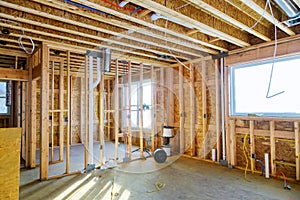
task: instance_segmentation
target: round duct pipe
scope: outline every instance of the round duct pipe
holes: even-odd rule
[[[294,1],[292,0],[274,0],[279,7],[286,13],[288,17],[293,18],[299,15],[300,11],[298,6],[292,2]]]

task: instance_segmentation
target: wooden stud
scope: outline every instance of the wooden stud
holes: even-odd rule
[[[116,65],[115,82],[115,90],[114,88],[115,96],[114,108],[115,112],[115,123],[114,127],[115,135],[115,159],[117,162],[118,158],[118,143],[119,123],[119,90],[119,62],[120,61],[116,60]]]
[[[219,61],[217,58],[215,61],[215,76],[216,94],[216,129],[217,147],[217,162],[220,162],[221,150],[221,144],[220,140],[221,132],[221,97],[220,99],[221,94],[220,87],[220,80],[219,65]]]
[[[88,56],[86,56],[85,59],[85,73],[84,80],[85,88],[84,92],[85,98],[85,102],[84,106],[85,110],[85,118],[84,122],[85,130],[85,140],[84,157],[84,165],[86,168],[89,163],[89,154],[88,150],[89,142],[89,117],[88,113],[89,103],[89,95],[88,90],[89,92],[88,81],[88,68],[89,70],[88,63]]]
[[[230,161],[231,165],[235,166],[236,164],[236,145],[235,128],[235,120],[230,120],[230,158],[231,156]]]
[[[270,162],[271,174],[273,174],[273,176],[276,172],[276,168],[275,159],[276,159],[275,152],[275,123],[274,121],[270,121]]]
[[[110,110],[111,108],[111,80],[107,80],[107,109]],[[107,139],[109,142],[111,139],[111,113],[107,113]]]
[[[143,138],[143,64],[141,64],[140,67],[140,74],[139,91],[139,122],[139,126],[140,148],[140,156],[141,158],[145,156],[143,156],[144,151]]]
[[[128,136],[127,134],[128,141],[127,156],[128,156],[130,160],[132,156],[132,137],[131,120],[131,84],[132,78],[131,74],[132,72],[131,61],[129,61],[128,64],[128,73],[127,90],[127,109],[128,109],[126,118],[127,124],[128,131],[127,129]]]
[[[195,113],[196,115],[195,110],[196,110],[195,107],[196,107],[195,102],[195,75],[194,77],[195,72],[195,68],[193,64],[191,64],[190,67],[190,103],[190,138],[191,152],[191,156],[194,156],[195,154],[195,149],[196,151],[195,144]]]
[[[25,137],[28,136],[26,130],[27,126],[26,113],[26,90],[28,89],[26,83],[27,82],[21,82],[22,88],[21,94],[22,96],[22,121],[21,128],[22,126],[21,137],[21,147],[22,151],[21,154],[22,158],[26,161],[25,164],[26,167],[29,167],[29,162],[28,153],[26,152],[28,148],[29,144],[29,140],[27,140],[25,139],[29,137]],[[6,127],[6,124],[3,126]],[[6,122],[6,118],[5,121],[3,122]]]
[[[300,179],[300,143],[299,126],[299,122],[294,122],[295,139],[295,150],[296,166],[296,180],[299,181]]]
[[[167,92],[167,105],[169,106],[166,106],[167,110],[167,125],[170,126],[174,126],[174,97],[173,93],[174,89],[174,73],[173,75],[174,70],[171,68],[167,68],[167,75],[166,73],[167,79]]]
[[[203,142],[203,158],[206,159],[207,153],[207,144],[206,140],[207,132],[207,116],[208,118],[207,109],[207,94],[206,90],[207,86],[206,79],[206,61],[202,61],[202,113],[203,111],[202,120],[202,124]]]
[[[164,107],[165,109],[164,102],[164,68],[160,68],[160,110],[161,126],[162,128],[165,124],[165,114],[164,109],[165,111]]]
[[[185,115],[184,104],[184,93],[183,76],[183,67],[181,64],[179,67],[179,96],[180,110],[179,114],[180,112],[180,153],[184,153],[186,148],[185,147],[185,139],[184,122]]]
[[[55,161],[54,160],[54,125],[53,127],[54,119],[54,114],[52,111],[50,112],[51,118],[51,127],[50,131],[51,135],[51,162]],[[54,79],[54,61],[51,61],[51,110],[55,110],[54,109]]]
[[[229,95],[228,91],[229,87],[228,80],[228,67],[224,67],[224,83],[220,83],[223,84],[224,84],[224,99],[225,103],[224,107],[225,111],[225,131],[226,149],[226,158],[229,164],[230,162],[231,164],[230,147],[230,136],[229,131],[230,133],[229,122],[229,110],[227,105],[229,105]]]
[[[59,116],[59,159],[61,162],[64,158],[64,110],[63,112],[64,108],[64,63],[62,62],[60,62],[59,77],[59,110],[60,108]],[[54,115],[54,113],[52,110],[52,115]]]
[[[70,67],[70,51],[67,51],[67,104],[68,112],[67,116],[68,120],[67,119],[67,124],[66,129],[67,127],[66,136],[66,172],[68,175],[70,168],[70,136],[72,132],[71,127],[71,120],[72,122],[71,115],[72,106],[71,102],[72,88],[71,82]]]
[[[157,131],[156,112],[156,86],[157,82],[156,78],[156,74],[154,66],[152,64],[151,69],[151,101],[152,107],[151,112],[152,110],[151,117],[152,128],[151,135],[151,151],[154,152],[155,148],[155,135]]]
[[[102,68],[100,68],[100,76],[99,93],[99,130],[100,128],[99,133],[100,153],[100,165],[106,164],[105,163],[104,155],[105,151],[105,145],[104,128],[104,100],[105,96],[104,92],[104,74]],[[103,57],[102,60],[104,59]],[[102,63],[104,63],[103,61]]]
[[[250,157],[253,154],[255,154],[255,147],[254,132],[254,120],[250,120],[250,132],[249,130],[250,134]],[[251,171],[254,171],[255,169],[255,161],[256,163],[255,159],[251,159]]]
[[[48,159],[49,155],[48,151],[49,147],[49,137],[48,139],[49,132],[48,128],[49,114],[49,77],[48,71],[49,67],[49,49],[47,45],[46,44],[42,44],[42,68],[41,72],[40,91],[40,102],[41,107],[40,114],[41,119],[40,120],[40,179],[45,181],[48,177]]]
[[[29,147],[28,151],[29,159],[29,167],[32,168],[36,167],[36,128],[36,111],[37,97],[36,95],[37,83],[36,81],[32,81],[28,83],[32,86],[29,86],[30,90],[30,97],[31,101],[30,102],[30,106],[29,111],[28,109],[30,119],[29,120],[29,125],[28,129],[29,133]]]

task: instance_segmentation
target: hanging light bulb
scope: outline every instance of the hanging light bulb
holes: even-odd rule
[[[3,35],[4,34],[6,35],[10,34],[10,31],[7,29],[3,28],[1,31]]]

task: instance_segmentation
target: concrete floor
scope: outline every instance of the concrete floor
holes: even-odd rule
[[[210,199],[249,199],[253,200],[266,199],[274,199],[295,200],[300,199],[300,185],[289,181],[288,184],[292,186],[292,190],[283,190],[283,180],[266,179],[256,174],[247,174],[247,180],[244,179],[243,171],[235,169],[230,169],[220,165],[183,157],[178,157],[172,156],[167,159],[166,163],[158,164],[151,157],[144,160],[138,160],[118,165],[112,169],[96,170],[87,173],[72,175],[65,177],[41,182],[36,180],[36,177],[32,177],[33,171],[38,174],[38,169],[26,170],[21,170],[20,199],[86,199],[114,199],[125,200],[156,199],[160,200],[165,199],[189,199],[193,200]],[[155,182],[162,182],[166,185],[163,189],[159,190],[155,187]],[[51,166],[50,172],[56,169],[55,165],[63,165],[61,164],[56,164]]]

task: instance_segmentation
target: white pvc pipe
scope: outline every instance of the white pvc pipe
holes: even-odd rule
[[[265,158],[265,178],[269,178],[269,157],[268,153],[266,153],[264,154]]]
[[[222,148],[223,160],[226,160],[226,147],[225,140],[226,142],[225,133],[225,105],[224,88],[224,58],[222,58],[220,59],[221,69],[221,116],[222,134]]]
[[[100,58],[97,57],[97,77],[95,83],[93,80],[93,57],[91,56],[89,56],[89,149],[89,164],[94,164],[93,159],[93,131],[94,111],[94,98],[93,91],[95,87],[99,84],[100,80]]]

